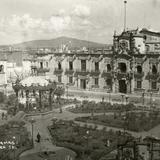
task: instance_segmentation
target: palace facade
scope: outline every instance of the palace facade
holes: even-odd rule
[[[31,66],[32,74],[45,77],[47,79],[61,83],[63,83],[67,88],[87,90],[100,91],[119,93],[151,92],[159,93],[160,81],[160,63],[159,65],[160,57],[160,33],[150,31],[146,29],[141,30],[137,29],[135,30],[131,30],[123,31],[120,35],[114,34],[113,39],[113,46],[107,49],[101,49],[85,51],[77,51],[54,53],[42,54],[38,54],[36,58],[32,59]]]
[[[34,75],[40,76],[48,80],[52,81],[56,81],[64,85],[68,88],[78,90],[85,90],[98,91],[118,93],[141,93],[148,92],[159,93],[160,83],[160,33],[147,30],[146,28],[141,30],[137,29],[135,30],[130,30],[124,31],[120,34],[114,33],[113,40],[113,45],[105,49],[84,50],[65,51],[65,50],[58,52],[46,52],[48,53],[42,51],[37,53],[35,50],[33,55],[29,54],[22,58],[22,62],[21,71],[23,72],[21,78],[26,78],[24,77]],[[15,72],[15,67],[11,67],[10,70],[8,66],[9,62],[5,58],[0,61],[1,72],[0,72],[2,84],[6,85],[10,78],[8,71]]]

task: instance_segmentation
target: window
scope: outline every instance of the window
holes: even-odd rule
[[[69,78],[69,83],[73,83],[73,77],[71,75]]]
[[[46,68],[48,68],[48,62],[46,62]]]
[[[99,83],[98,84],[99,80],[98,78],[95,78],[95,85],[96,85],[100,84]]]
[[[156,65],[152,65],[152,72],[153,74],[157,74],[157,69]]]
[[[3,72],[4,70],[4,66],[2,65],[0,65],[0,72]]]
[[[151,88],[153,89],[157,89],[157,82],[153,81],[152,83],[151,81]]]
[[[58,76],[58,82],[60,82],[61,84],[62,80],[62,76]]]
[[[121,72],[125,73],[127,70],[126,64],[124,63],[119,63],[119,68]]]
[[[61,70],[62,66],[61,68],[61,64],[62,63],[58,62],[58,69]]]
[[[99,71],[99,62],[95,62],[95,71]]]
[[[69,64],[69,70],[73,70],[73,62],[70,61]]]
[[[112,80],[111,79],[107,79],[106,81],[106,85],[109,86],[111,86],[112,82]]]
[[[40,62],[40,68],[43,68],[43,62]]]
[[[137,83],[137,88],[140,89],[142,88],[142,81],[138,80]]]
[[[81,69],[82,71],[86,71],[86,60],[81,60]]]
[[[107,64],[107,72],[110,72],[111,70],[111,65],[109,64]]]
[[[137,73],[142,73],[142,66],[138,65],[137,68]]]

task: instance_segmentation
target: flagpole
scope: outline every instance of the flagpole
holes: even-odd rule
[[[124,32],[126,29],[126,7],[127,1],[125,0],[124,3]]]

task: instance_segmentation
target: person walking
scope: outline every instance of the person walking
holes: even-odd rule
[[[37,137],[37,141],[39,144],[41,137],[39,133],[38,131]]]
[[[3,111],[2,114],[2,120],[3,120],[5,115]]]

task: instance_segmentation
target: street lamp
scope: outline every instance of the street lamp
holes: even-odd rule
[[[16,137],[14,136],[12,137],[14,141],[14,149],[13,147],[14,151],[14,160],[16,159],[16,153],[15,155],[16,145]]]
[[[126,98],[126,106],[128,104],[128,100],[129,98],[127,94],[125,98]]]
[[[123,105],[124,98],[124,94],[121,95],[122,99],[122,103]]]
[[[153,93],[151,91],[150,93],[150,108],[152,105],[152,97]]]
[[[36,121],[32,118],[30,121],[32,129],[31,131],[32,133],[32,146],[34,146],[34,142],[33,133],[33,128],[34,130],[33,126],[35,122]]]
[[[67,101],[68,99],[68,87],[69,89],[68,82],[66,86],[67,92]]]
[[[104,116],[105,114],[105,108],[104,101],[104,97],[102,97],[102,105],[104,112]]]
[[[145,92],[143,92],[142,95],[142,103],[144,107],[145,97]]]

